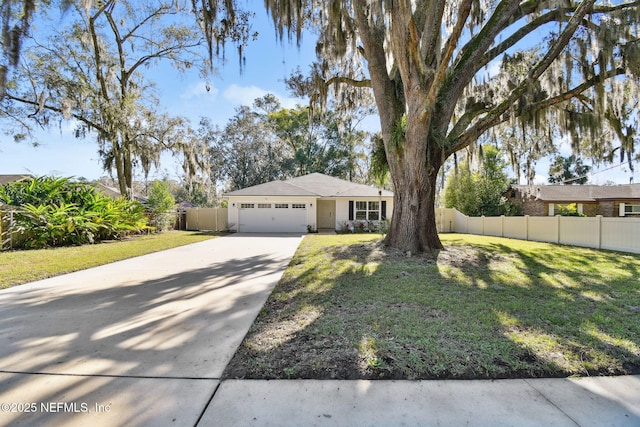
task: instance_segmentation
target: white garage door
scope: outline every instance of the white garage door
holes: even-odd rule
[[[303,232],[307,231],[307,208],[305,203],[241,203],[239,211],[239,232]]]

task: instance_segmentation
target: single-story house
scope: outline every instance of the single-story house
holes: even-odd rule
[[[523,215],[538,216],[553,216],[557,214],[561,207],[576,203],[578,213],[591,217],[599,215],[606,217],[640,216],[640,184],[626,184],[609,186],[589,185],[511,185],[507,192],[507,199],[515,205],[520,207]]]
[[[27,180],[35,178],[33,177],[35,176],[28,174],[0,174],[0,185],[4,185],[13,182],[19,182]]]
[[[118,199],[122,197],[119,189],[109,186],[100,182],[96,182],[94,185],[97,191],[101,193],[114,199]],[[144,204],[148,201],[147,197],[134,195],[133,199],[143,204]]]
[[[274,181],[226,193],[224,197],[228,202],[228,221],[229,229],[241,232],[305,232],[309,230],[333,229],[338,230],[343,227],[356,223],[360,224],[385,220],[390,217],[393,209],[393,195],[390,191],[356,183],[318,173],[313,173],[307,175],[282,181]]]

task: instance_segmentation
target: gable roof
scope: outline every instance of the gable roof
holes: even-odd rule
[[[13,182],[18,182],[34,178],[34,176],[29,174],[0,174],[0,185],[4,185]]]
[[[594,202],[600,200],[625,199],[640,199],[640,184],[625,184],[623,185],[606,186],[592,185],[536,185],[532,186],[524,185],[513,185],[511,186],[523,194],[543,201],[554,202]]]
[[[330,197],[378,197],[381,190],[383,196],[388,197],[393,197],[393,193],[387,190],[383,190],[373,187],[344,180],[319,173],[310,174],[282,181],[273,181],[226,193],[225,196],[285,196]]]

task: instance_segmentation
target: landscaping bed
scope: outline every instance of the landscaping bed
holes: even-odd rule
[[[640,256],[541,243],[467,235],[450,234],[441,236],[446,249],[435,255],[408,256],[382,246],[379,235],[315,235],[306,237],[225,372],[225,378],[390,379],[432,379],[517,378],[631,374],[640,372]]]

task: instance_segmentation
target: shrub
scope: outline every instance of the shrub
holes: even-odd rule
[[[578,207],[576,203],[571,204],[562,205],[562,204],[557,205],[556,210],[556,215],[567,216],[577,216],[582,217],[587,216],[578,212]]]
[[[159,232],[162,231],[167,230],[175,220],[175,211],[176,203],[169,189],[168,183],[164,181],[154,181],[150,186],[147,203],[150,213],[150,220],[149,225]]]
[[[3,205],[10,205],[14,211],[13,220],[7,231],[14,234],[14,247],[33,248],[43,248],[53,246],[78,245],[109,239],[117,239],[130,234],[139,232],[146,228],[146,220],[143,207],[137,202],[124,199],[115,200],[96,191],[94,187],[87,183],[73,182],[68,178],[43,177],[25,181],[11,183],[0,187],[0,212]]]

